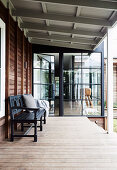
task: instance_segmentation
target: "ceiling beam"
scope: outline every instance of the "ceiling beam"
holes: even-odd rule
[[[52,46],[63,47],[77,49],[89,50],[93,50],[93,47],[89,45],[83,45],[75,43],[74,44],[68,43],[62,42],[64,43],[55,41],[52,42],[44,40],[40,40],[35,38],[32,38],[31,41],[31,43],[36,44],[45,45]]]
[[[76,37],[74,38],[66,36],[58,35],[49,35],[49,36],[46,34],[35,32],[28,32],[27,35],[27,37],[35,38],[40,39],[55,40],[61,41],[64,42],[72,42],[82,44],[86,44],[95,45],[98,43],[96,41],[89,39]]]
[[[18,8],[17,10],[12,10],[12,15],[15,16],[23,17],[32,18],[38,18],[42,20],[60,21],[72,23],[77,23],[88,24],[101,26],[106,27],[111,27],[111,23],[108,21],[104,19],[91,18],[87,17],[83,17],[79,16],[79,17],[70,16],[60,15],[52,13],[51,14],[49,13],[45,13],[45,14],[41,12],[33,10]]]
[[[75,30],[65,27],[57,26],[59,27],[51,26],[46,26],[42,24],[33,23],[29,22],[23,22],[25,23],[21,23],[20,26],[22,28],[26,28],[30,30],[31,28],[31,30],[35,30],[40,31],[38,30],[45,31],[43,30],[48,31],[54,32],[65,33],[77,35],[81,35],[89,37],[98,37],[102,38],[104,35],[103,33],[99,32],[86,31],[80,30],[75,29]]]
[[[73,6],[89,7],[100,9],[109,10],[116,10],[117,12],[117,1],[109,1],[103,0],[105,1],[101,0],[25,0],[26,1],[39,2],[43,2],[55,4],[61,4]],[[25,1],[23,0],[21,0],[23,1]]]
[[[76,10],[76,14],[75,15],[76,17],[80,16],[81,11],[81,7],[77,7]],[[76,29],[77,25],[75,22],[73,25],[73,29]],[[73,33],[72,35],[72,39],[74,37]]]
[[[42,7],[43,13],[47,13],[47,7],[45,3],[43,2],[41,3]],[[51,25],[49,24],[49,20],[45,20],[47,26]],[[49,35],[52,35],[50,34],[52,33],[48,32]]]

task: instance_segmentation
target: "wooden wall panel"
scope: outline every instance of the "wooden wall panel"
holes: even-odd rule
[[[13,19],[10,17],[10,59],[9,74],[9,95],[15,95],[15,87],[16,89],[15,84],[15,79],[16,79],[15,75],[15,71],[16,67],[15,68],[16,56],[16,25]]]
[[[32,46],[30,43],[29,46],[29,58],[28,62],[29,60],[28,70],[29,68],[28,75],[29,85],[28,90],[29,88],[29,94],[33,93],[32,92],[32,64],[33,60],[32,62],[32,57],[31,58],[30,56],[32,56]]]
[[[6,121],[3,121],[3,119],[0,119],[0,140],[2,139],[1,135],[2,133],[2,136],[6,136],[8,138],[10,135],[10,115],[9,110],[8,97],[11,95],[24,94],[28,93],[32,93],[32,75],[28,73],[30,72],[31,73],[33,72],[29,69],[32,69],[31,64],[32,66],[32,55],[31,46],[32,46],[25,37],[24,34],[24,32],[19,29],[18,26],[17,22],[15,22],[9,13],[9,10],[5,8],[1,2],[0,3],[0,17],[6,24],[6,68],[5,83],[6,81],[5,88],[5,116],[4,120]],[[28,63],[27,68],[24,68],[24,62],[26,62]],[[6,123],[2,123],[1,125],[1,121]]]
[[[27,47],[28,43],[27,45],[27,40],[28,39],[24,38],[24,94],[26,94],[26,90],[27,84],[26,85],[27,81],[27,69],[25,64],[27,63],[27,54],[28,54],[27,50],[28,48]]]
[[[17,92],[18,94],[22,94],[22,73],[23,61],[22,54],[23,46],[22,48],[23,44],[23,40],[22,33],[20,29],[18,29],[18,59],[17,74],[17,87],[18,85],[17,89],[18,88]]]

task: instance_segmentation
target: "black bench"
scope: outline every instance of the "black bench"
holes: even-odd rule
[[[34,142],[37,142],[37,127],[40,127],[40,131],[42,131],[42,124],[43,120],[45,125],[46,123],[46,113],[45,109],[41,108],[29,108],[25,107],[23,99],[23,95],[19,95],[15,96],[10,96],[9,99],[10,110],[11,126],[11,141],[14,141],[14,137],[34,137]],[[21,131],[24,131],[24,127],[29,127],[27,131],[23,134],[14,134],[14,126],[15,122],[17,125],[17,123],[21,123]],[[32,135],[28,135],[28,133],[32,128],[33,126],[34,128],[34,134]],[[40,121],[40,126],[37,126],[37,121]],[[25,126],[24,123],[27,123]],[[44,116],[44,120],[43,118]]]

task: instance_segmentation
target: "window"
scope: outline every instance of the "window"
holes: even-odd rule
[[[6,116],[5,115],[5,24],[0,18],[0,117]]]

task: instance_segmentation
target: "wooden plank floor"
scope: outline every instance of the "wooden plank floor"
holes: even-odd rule
[[[104,130],[99,127],[94,123],[89,121],[86,117],[48,117],[47,123],[44,127],[43,132],[38,131],[38,142],[34,143],[32,138],[27,138],[29,139],[24,138],[15,140],[14,143],[7,141],[0,143],[0,169],[3,170],[59,170],[75,170],[99,170],[97,169],[104,170],[117,170],[117,134],[108,135]]]

